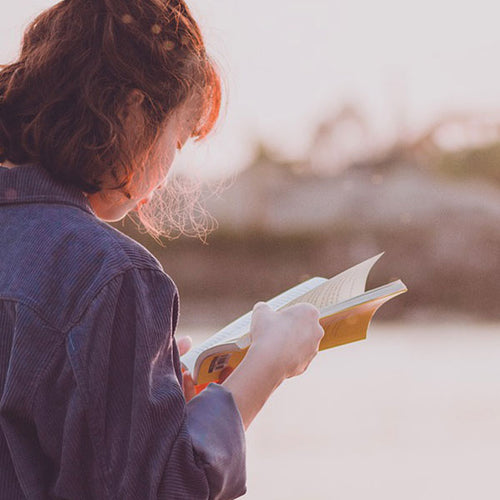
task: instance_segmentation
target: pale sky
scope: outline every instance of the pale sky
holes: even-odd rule
[[[190,147],[180,156],[179,166],[214,174],[240,169],[250,156],[253,138],[259,136],[289,157],[301,156],[307,147],[312,128],[320,119],[332,113],[347,101],[358,103],[382,141],[404,130],[417,131],[444,112],[457,110],[500,111],[499,29],[500,5],[494,0],[476,0],[472,3],[447,0],[379,0],[375,2],[368,0],[276,0],[192,0],[189,4],[201,25],[210,51],[220,63],[229,88],[227,112],[215,135],[202,146]],[[6,62],[15,57],[23,27],[38,12],[55,2],[47,0],[23,0],[2,6],[3,30],[0,48],[0,62]]]

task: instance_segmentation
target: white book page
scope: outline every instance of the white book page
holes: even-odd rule
[[[364,293],[364,294],[355,296],[347,300],[340,303],[322,308],[320,312],[320,317],[323,318],[362,304],[368,303],[381,298],[388,300],[393,297],[407,291],[406,285],[400,280],[395,281],[390,283],[376,288]]]
[[[188,369],[192,371],[197,357],[201,353],[209,348],[235,340],[250,332],[252,311],[249,311],[220,330],[215,334],[201,344],[193,348],[181,357],[181,361]],[[314,277],[282,293],[267,301],[267,303],[273,310],[277,310],[283,307],[293,300],[312,290],[328,280],[326,278]]]
[[[327,280],[322,284],[314,289],[295,299],[286,305],[292,305],[299,302],[308,302],[313,304],[319,309],[339,303],[361,294],[365,292],[366,283],[369,272],[377,260],[381,257],[382,253],[356,265],[341,273]]]
[[[317,277],[308,280],[290,289],[267,301],[268,305],[275,310],[281,309],[299,302],[311,302],[319,309],[334,305],[364,293],[369,272],[375,263],[384,254],[381,253],[356,265],[341,273],[329,279]],[[249,333],[251,323],[252,311],[250,311],[220,330],[204,342],[197,346],[181,357],[181,361],[189,370],[193,371],[197,357],[206,350],[217,345],[233,341]]]

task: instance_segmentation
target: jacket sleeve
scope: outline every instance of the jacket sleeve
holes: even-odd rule
[[[92,454],[95,458],[98,477],[89,477],[88,481],[101,481],[108,498],[131,499],[233,499],[245,493],[245,438],[241,417],[230,392],[221,386],[213,384],[186,405],[182,389],[179,357],[174,337],[178,311],[178,297],[176,288],[170,277],[161,271],[133,268],[118,276],[108,283],[94,299],[79,323],[69,331],[67,350],[87,424]]]

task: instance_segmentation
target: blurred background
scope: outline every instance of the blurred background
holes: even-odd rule
[[[500,498],[496,469],[500,456],[500,91],[498,5],[490,0],[459,4],[448,0],[396,1],[333,0],[286,1],[193,0],[189,1],[224,76],[227,104],[216,133],[203,143],[187,146],[175,163],[176,174],[203,181],[202,201],[218,227],[204,240],[182,237],[159,245],[128,219],[112,225],[148,247],[179,287],[181,308],[178,335],[191,334],[196,344],[258,302],[312,276],[331,276],[384,250],[385,254],[370,274],[369,289],[401,277],[410,291],[388,303],[375,315],[367,340],[321,353],[303,376],[286,382],[272,397],[248,432],[248,499],[441,499]],[[55,2],[28,0],[2,7],[4,28],[0,58],[4,63],[15,57],[23,27],[39,11]]]

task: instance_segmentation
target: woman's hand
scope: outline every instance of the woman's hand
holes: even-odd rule
[[[182,384],[183,390],[185,397],[187,403],[196,395],[195,385],[190,372],[188,371],[183,371],[183,375]],[[192,346],[192,341],[191,337],[187,336],[186,337],[182,337],[177,340],[177,345],[179,352],[181,356],[189,351]]]
[[[275,311],[265,303],[260,302],[254,306],[250,330],[252,343],[245,357],[223,384],[232,393],[242,418],[246,430],[270,395],[285,379],[303,373],[318,352],[319,344],[324,332],[319,322],[319,310],[310,304],[302,303],[291,306],[279,311]]]
[[[276,311],[264,302],[259,302],[254,306],[251,327],[252,344],[251,349],[258,350],[262,364],[267,363],[279,372],[283,379],[292,377],[302,374],[307,368],[318,352],[319,344],[325,332],[319,322],[319,309],[308,303],[301,303]]]

